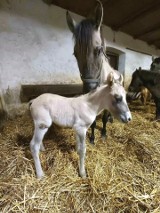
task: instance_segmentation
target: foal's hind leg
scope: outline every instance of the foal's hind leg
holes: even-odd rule
[[[45,126],[41,127],[43,126],[37,124],[36,126],[35,124],[35,128],[33,137],[30,143],[30,147],[34,162],[36,171],[37,178],[39,178],[43,177],[44,174],[42,169],[39,157],[39,152],[40,148],[44,148],[42,147],[43,145],[42,141],[44,137],[44,136],[48,129],[49,128]]]
[[[82,178],[86,178],[85,163],[86,146],[85,140],[86,136],[86,131],[83,127],[82,129],[78,129],[78,132],[76,129],[76,149],[79,156],[79,173]]]

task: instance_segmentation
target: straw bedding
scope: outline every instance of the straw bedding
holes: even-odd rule
[[[87,141],[86,167],[88,177],[84,180],[78,176],[78,157],[75,151],[75,139],[73,131],[68,129],[61,129],[57,127],[52,127],[47,135],[45,136],[44,143],[46,151],[40,153],[41,163],[46,176],[41,180],[37,180],[35,176],[35,170],[29,148],[29,143],[33,133],[33,122],[27,111],[23,116],[16,117],[14,120],[8,120],[0,134],[0,213],[18,212],[29,213],[39,213],[43,212],[56,213],[75,213],[103,213],[101,212],[112,213],[122,212],[126,213],[149,212],[156,213],[160,212],[160,123],[153,121],[155,108],[153,103],[145,107],[140,105],[139,100],[130,105],[133,117],[133,121],[128,124],[121,124],[116,121],[112,124],[109,123],[107,127],[108,133],[108,138],[103,142],[100,137],[101,120],[98,118],[96,133],[96,141],[94,146]]]

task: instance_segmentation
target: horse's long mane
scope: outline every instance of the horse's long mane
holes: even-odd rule
[[[90,19],[85,19],[81,21],[76,27],[73,37],[76,42],[76,45],[78,45],[78,49],[82,52],[80,53],[86,53],[91,48],[92,44],[92,36],[93,32],[95,29],[95,24],[94,20]],[[102,45],[104,44],[104,40],[102,36],[102,27],[100,33],[101,33]]]

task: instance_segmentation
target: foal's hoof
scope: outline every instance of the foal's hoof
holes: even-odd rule
[[[37,179],[41,180],[42,179],[45,177],[44,173],[39,173],[41,174],[37,174]]]
[[[80,176],[82,179],[86,179],[87,175],[86,177],[86,173],[81,173]]]

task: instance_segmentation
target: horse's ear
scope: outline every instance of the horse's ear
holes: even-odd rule
[[[66,14],[66,18],[68,26],[71,32],[74,34],[76,26],[76,22],[75,21],[71,16],[69,12],[67,10]]]
[[[143,70],[141,69],[143,68],[139,67],[139,71]]]
[[[100,0],[97,0],[97,5],[95,11],[95,21],[97,30],[100,30],[101,24],[102,26],[103,16],[103,8],[102,4]]]

